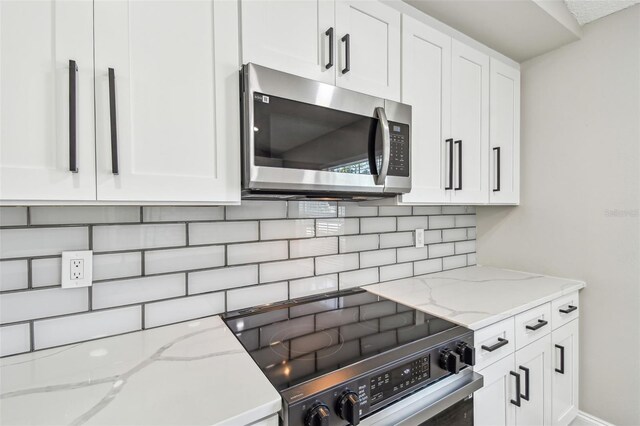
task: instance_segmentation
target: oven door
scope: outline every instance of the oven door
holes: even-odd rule
[[[243,189],[255,192],[385,194],[403,193],[410,190],[410,145],[409,136],[410,106],[354,92],[247,63],[243,69]]]
[[[483,376],[466,368],[458,374],[450,376],[398,401],[362,420],[361,425],[366,426],[398,425],[409,426],[416,426],[473,425],[473,401],[472,394],[483,386]]]

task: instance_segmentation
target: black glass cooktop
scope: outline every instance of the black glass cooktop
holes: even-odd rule
[[[417,340],[440,333],[456,326],[452,323],[362,290],[358,290],[290,303],[254,311],[238,312],[225,315],[224,320],[273,385],[280,391],[369,357]]]

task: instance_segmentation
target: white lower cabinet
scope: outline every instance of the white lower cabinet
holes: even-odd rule
[[[513,425],[524,426],[570,425],[578,413],[578,373],[579,359],[578,344],[579,320],[576,318],[551,330],[550,327],[540,327],[541,331],[547,328],[543,335],[520,346],[514,352],[514,345],[501,345],[502,354],[498,357],[488,357],[482,362],[475,364],[481,368],[475,370],[484,377],[484,387],[474,394],[474,425],[499,426]],[[490,335],[509,337],[507,333],[498,333],[511,318],[476,331],[474,335],[477,359],[483,360],[483,355],[499,354],[498,348],[492,349]],[[545,311],[552,309],[567,309],[559,299],[518,315],[515,320],[517,328],[517,318],[530,312]],[[573,297],[573,304],[577,305],[577,292]],[[577,315],[573,311],[566,315]]]

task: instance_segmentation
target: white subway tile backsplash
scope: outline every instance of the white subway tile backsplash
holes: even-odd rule
[[[188,278],[188,294],[195,294],[228,289],[256,284],[258,283],[258,265],[245,265],[245,266],[222,268],[212,270],[189,273]]]
[[[60,288],[47,289],[24,291],[7,293],[0,295],[0,323],[4,324],[58,315],[73,313],[88,310],[89,306],[88,301],[88,288],[82,288],[64,289]]]
[[[230,311],[282,301],[288,299],[288,287],[287,282],[280,282],[255,286],[227,291],[227,310]]]
[[[174,299],[146,304],[144,313],[145,319],[145,328],[150,328],[164,325],[218,314],[225,311],[225,297],[224,292],[219,292]]]
[[[364,234],[369,233],[387,232],[391,232],[396,231],[396,217],[378,217],[376,218],[364,218],[360,219],[360,232]]]
[[[313,219],[301,219],[297,220],[280,220],[260,221],[260,236],[262,240],[286,239],[297,238],[308,238],[313,237],[315,232]]]
[[[87,340],[105,337],[140,330],[142,326],[141,306],[133,306],[124,308],[93,312],[77,315],[34,321],[34,341],[35,349],[42,349]]]
[[[467,255],[467,265],[469,266],[473,266],[477,264],[476,253],[470,253],[468,254]]]
[[[27,288],[28,284],[28,264],[26,260],[17,260],[15,261],[4,261],[0,262],[0,291],[14,290]]]
[[[88,249],[88,227],[61,227],[59,228],[32,228],[0,229],[0,259],[12,258],[32,256],[55,255],[60,255],[62,251],[73,250],[84,250]]]
[[[467,230],[463,228],[458,228],[456,229],[446,229],[442,231],[443,238],[443,242],[459,241],[467,239]]]
[[[416,215],[438,215],[442,214],[442,207],[440,206],[414,206],[413,209],[413,214]]]
[[[470,240],[468,241],[464,241],[456,242],[455,245],[455,253],[458,254],[464,254],[471,253],[476,251],[476,241],[474,240]]]
[[[440,244],[435,244],[429,245],[429,258],[434,258],[453,255],[454,253],[454,243],[444,243]]]
[[[126,305],[150,301],[181,296],[185,295],[185,274],[172,274],[114,281],[108,281],[94,284],[92,293],[93,305],[93,309],[99,309],[117,306]]]
[[[398,232],[394,233],[380,234],[380,248],[404,247],[408,246],[412,246],[414,243],[414,232]]]
[[[413,264],[410,262],[404,263],[386,266],[380,267],[380,281],[386,281],[404,278],[413,276]]]
[[[316,236],[327,236],[350,235],[359,233],[359,219],[355,218],[339,218],[335,219],[316,219]]]
[[[128,252],[126,253],[118,253],[94,255],[93,260],[93,277],[94,281],[137,276],[141,275],[142,269],[142,256],[141,252]]]
[[[445,214],[460,214],[475,213],[475,208],[470,206],[442,206],[442,213]],[[473,209],[473,211],[469,210]]]
[[[351,253],[349,254],[345,254],[319,257],[315,259],[316,274],[319,275],[328,274],[343,271],[358,269],[359,265],[359,253]]]
[[[32,272],[32,287],[38,287],[60,285],[61,281],[61,258],[59,257],[51,258],[33,259],[31,268]],[[94,258],[94,280],[95,278],[95,256]]]
[[[341,236],[339,239],[340,253],[346,253],[362,251],[369,250],[374,250],[379,248],[379,236],[376,234],[371,234],[369,235]]]
[[[260,283],[279,281],[310,276],[314,275],[314,259],[310,258],[306,258],[304,259],[292,260],[269,263],[264,263],[260,265]]]
[[[93,248],[94,252],[114,251],[183,246],[186,244],[186,226],[183,224],[147,224],[143,225],[125,225],[93,226]]]
[[[0,207],[0,226],[21,226],[27,224],[27,207]]]
[[[202,223],[189,223],[189,245],[215,244],[219,244],[236,242],[257,241],[259,237],[259,226],[257,221],[244,221],[240,222],[224,222]]]
[[[421,275],[431,273],[439,272],[443,270],[442,263],[442,259],[430,259],[426,260],[418,261],[414,262],[414,275]]]
[[[151,274],[182,271],[217,267],[225,264],[225,246],[203,246],[201,247],[194,247],[175,249],[146,251],[144,259],[145,269],[145,274]]]
[[[357,203],[347,202],[338,202],[338,217],[355,217],[378,216],[378,206],[362,206]]]
[[[328,275],[318,276],[295,280],[289,282],[289,298],[297,298],[304,297],[316,294],[332,292],[338,290],[338,274],[332,274]]]
[[[455,225],[455,216],[430,216],[430,224],[429,229],[436,229],[453,228]]]
[[[443,270],[447,270],[457,268],[463,267],[467,266],[467,259],[466,255],[459,255],[443,258]]]
[[[467,228],[467,238],[470,239],[476,239],[477,234],[477,230],[476,227],[472,227],[474,228]]]
[[[442,242],[442,232],[444,231],[438,230],[425,230],[425,244],[429,244]]]
[[[0,357],[31,351],[30,326],[26,322],[21,324],[18,324],[0,327]]]
[[[292,240],[289,242],[290,246],[290,257],[294,258],[316,256],[335,254],[338,253],[338,237],[327,237],[325,238],[318,238],[306,239]]]
[[[30,207],[30,217],[32,225],[78,224],[117,223],[130,223],[140,222],[140,207],[132,206],[42,206],[42,207]]]
[[[174,222],[197,221],[212,221],[224,219],[224,207],[211,207],[207,206],[193,207],[159,206],[151,206],[147,207],[143,207],[143,222]]]
[[[263,219],[278,219],[287,217],[287,201],[243,201],[241,206],[226,206],[226,220]]]
[[[362,269],[354,271],[348,272],[344,272],[339,274],[339,286],[340,290],[344,290],[350,288],[362,286],[369,284],[377,283],[379,281],[378,274],[378,268],[371,268],[367,269]]]
[[[455,216],[455,226],[458,227],[475,227],[476,225],[476,215],[472,214],[474,215],[459,215]]]
[[[419,248],[414,247],[400,248],[397,249],[397,259],[398,263],[400,263],[418,260],[427,259],[428,257],[428,250],[427,246]]]
[[[248,263],[253,263],[262,262],[285,259],[288,257],[288,241],[272,241],[266,242],[250,243],[229,245],[227,248],[227,259],[228,265],[234,265]]]
[[[429,229],[428,222],[428,216],[410,216],[408,217],[397,217],[398,223],[398,231],[408,231],[418,229]]]
[[[360,253],[360,268],[366,268],[374,266],[386,265],[396,262],[396,249],[387,249],[383,250],[369,251]]]
[[[406,216],[412,214],[412,206],[379,206],[379,216]]]
[[[288,201],[288,219],[297,218],[312,218],[333,217],[337,217],[337,203],[332,201]]]

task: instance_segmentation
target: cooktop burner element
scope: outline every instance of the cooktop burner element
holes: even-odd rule
[[[317,397],[324,391],[332,400],[358,402],[351,410],[358,410],[358,416],[363,416],[391,402],[411,389],[416,389],[466,366],[463,353],[471,351],[472,333],[463,327],[359,289],[257,309],[235,312],[224,315],[224,320],[273,385],[281,392],[287,410],[283,410],[284,424],[311,424],[308,415],[331,415],[335,410],[334,421],[326,424],[348,424],[338,422],[346,409]],[[466,345],[467,349],[458,349],[458,345]],[[449,341],[449,347],[439,347]],[[289,422],[293,415],[295,421]]]

